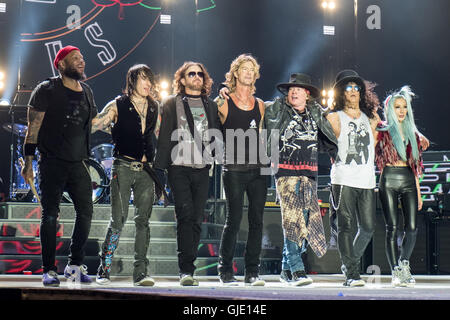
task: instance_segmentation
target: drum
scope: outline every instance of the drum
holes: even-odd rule
[[[96,161],[100,162],[105,159],[112,158],[113,156],[114,149],[114,145],[105,143],[103,144],[98,145],[91,149],[91,157],[95,159]]]
[[[102,166],[98,162],[93,159],[88,159],[85,164],[89,171],[92,182],[92,199],[93,203],[97,203],[105,196],[107,188],[109,187],[109,180]],[[67,191],[63,193],[63,198],[69,202],[73,202]]]
[[[109,179],[111,179],[111,171],[114,158],[113,159],[114,145],[104,143],[106,144],[101,144],[91,149],[91,155],[96,161],[102,165],[105,171],[108,178]]]

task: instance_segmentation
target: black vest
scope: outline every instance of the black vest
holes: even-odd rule
[[[149,100],[146,118],[146,128],[144,133],[142,135],[141,119],[130,100],[128,96],[124,95],[116,99],[116,103],[118,112],[118,120],[115,124],[112,130],[112,137],[115,145],[114,154],[115,157],[122,156],[128,156],[140,161],[145,153],[148,162],[153,162],[154,154],[153,132],[156,125],[158,113],[158,107],[156,102]]]

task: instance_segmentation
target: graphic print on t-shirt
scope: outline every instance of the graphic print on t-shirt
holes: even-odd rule
[[[357,165],[366,164],[368,163],[369,153],[370,136],[365,124],[363,123],[360,124],[359,129],[355,122],[351,121],[348,124],[348,135],[347,133],[348,146],[345,159],[345,164],[352,164],[352,162],[356,163]],[[337,162],[341,162],[343,161],[338,155]]]

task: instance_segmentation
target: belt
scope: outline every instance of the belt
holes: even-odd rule
[[[138,172],[143,171],[144,167],[144,163],[143,162],[135,161],[130,161],[119,158],[114,158],[116,159],[114,160],[119,162],[119,165],[123,165],[130,168],[130,170]]]

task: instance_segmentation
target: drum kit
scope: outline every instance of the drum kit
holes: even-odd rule
[[[90,158],[84,163],[89,170],[92,182],[92,197],[93,203],[105,203],[109,202],[109,185],[111,177],[111,172],[113,161],[113,157],[114,145],[103,143],[91,149]],[[12,175],[11,181],[12,185],[10,198],[19,200],[26,201],[27,195],[31,194],[30,187],[21,175],[21,169],[20,160],[22,156],[21,148],[27,131],[27,126],[19,123],[5,123],[2,128],[17,137],[16,148],[13,158],[13,164],[12,168],[15,169]],[[39,169],[38,165],[39,153],[37,150],[35,160],[33,160],[33,170],[35,174],[34,183],[37,193],[39,193]],[[72,200],[67,192],[63,192],[63,199],[68,202],[72,202]],[[30,201],[37,202],[37,198],[35,195]],[[26,122],[26,119],[20,119],[20,122]]]

